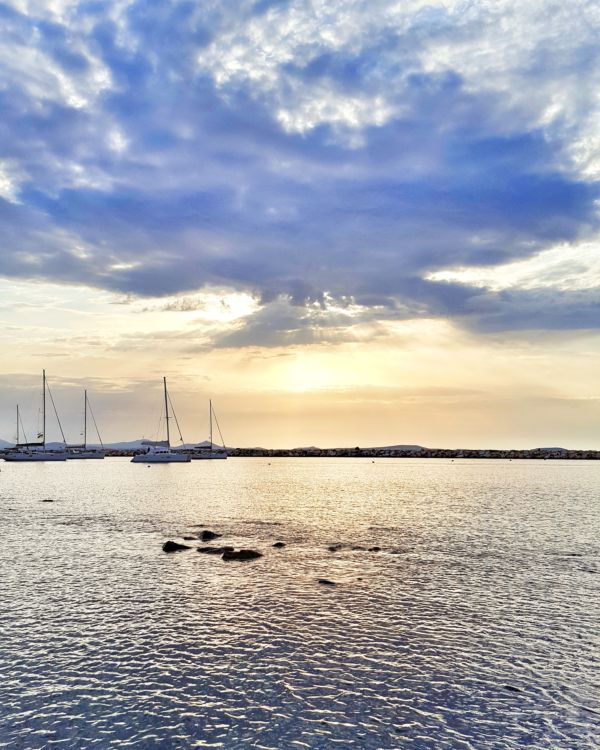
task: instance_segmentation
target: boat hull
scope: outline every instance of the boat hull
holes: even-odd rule
[[[29,453],[15,453],[11,454],[6,452],[2,457],[5,461],[12,462],[29,462],[66,461],[67,457],[66,453],[57,453],[53,454],[49,452]]]

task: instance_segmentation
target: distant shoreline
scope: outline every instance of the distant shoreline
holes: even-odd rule
[[[318,458],[439,458],[454,459],[458,458],[481,459],[530,459],[545,460],[549,459],[572,460],[600,460],[600,451],[592,450],[544,449],[503,450],[481,449],[434,449],[424,448],[411,450],[387,448],[352,448],[324,449],[315,448],[297,449],[232,448],[231,448],[227,449],[229,457],[255,457],[272,458],[285,457]],[[140,451],[126,450],[109,450],[106,456],[132,456]]]
[[[255,448],[225,448],[229,457],[285,458],[380,458],[417,458],[430,459],[434,458],[449,459],[488,459],[521,460],[525,459],[544,460],[550,459],[561,460],[600,460],[600,450],[590,450],[551,448],[523,449],[454,449],[428,448],[417,446],[391,446],[376,448],[322,448],[314,447],[287,449]],[[104,447],[106,457],[131,457],[145,451],[138,447],[116,448]],[[9,448],[0,450],[0,460]]]

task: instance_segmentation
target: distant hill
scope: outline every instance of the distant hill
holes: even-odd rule
[[[422,446],[416,445],[394,445],[390,446],[367,447],[367,450],[399,450],[408,451],[425,450]],[[290,450],[311,451],[328,450],[317,446],[300,446]],[[346,446],[341,448],[339,447],[333,450],[347,450],[354,446]],[[263,450],[260,448],[255,448],[258,450]]]
[[[138,450],[142,448],[146,445],[160,445],[164,443],[161,441],[152,441],[148,439],[142,438],[137,440],[111,443],[105,443],[104,447],[109,449],[129,451],[134,450]],[[171,447],[176,448],[182,447],[190,449],[196,447],[210,447],[210,441],[203,441],[196,443],[185,443],[182,445],[178,443],[173,443]]]
[[[110,449],[127,451],[140,450],[146,444],[160,444],[161,441],[152,441],[145,438],[135,439],[135,440],[110,443],[105,443],[103,447]],[[402,450],[409,451],[422,450],[424,447],[417,445],[393,445],[373,448],[379,450]],[[210,447],[210,441],[205,440],[197,443],[186,443],[182,446],[186,448],[201,447]],[[7,448],[14,447],[13,443],[0,439],[0,450]],[[59,449],[63,447],[63,444],[59,442],[48,442],[47,447],[53,449]],[[317,446],[304,446],[293,449],[306,451],[315,450],[322,450]],[[559,451],[564,449],[554,448],[540,449],[540,450],[553,451]],[[100,447],[100,445],[95,443],[88,443],[88,447]],[[181,447],[175,443],[172,447]],[[262,450],[262,448],[253,448],[257,450]],[[212,444],[216,447],[221,447],[214,444]]]
[[[381,450],[390,450],[409,451],[428,450],[422,446],[418,445],[387,445],[389,446],[377,447],[374,449]]]
[[[46,447],[51,450],[59,450],[64,448],[64,443],[60,442],[47,442]],[[16,445],[14,442],[10,442],[0,439],[0,451],[8,448],[12,448]]]
[[[137,439],[136,440],[111,443],[105,443],[104,447],[109,449],[129,451],[132,450],[138,450],[143,447],[143,443],[148,442],[145,438]]]
[[[134,440],[110,443],[104,443],[103,447],[109,449],[129,451],[134,450],[140,450],[144,445],[153,444],[157,445],[164,444],[162,441],[154,441],[144,438]],[[179,444],[173,444],[173,448],[183,447],[187,448],[202,447],[210,447],[210,441],[206,440],[195,443],[186,443],[182,446]],[[54,450],[64,448],[63,442],[47,442],[46,447]],[[14,442],[9,442],[0,438],[0,450],[14,447]],[[101,448],[99,443],[87,442],[89,448]],[[220,446],[213,444],[215,448]]]
[[[134,440],[110,443],[105,443],[103,448],[126,451],[133,451],[142,449],[144,445],[153,444],[165,444],[160,441],[153,441],[143,438]],[[420,445],[406,444],[397,444],[377,447],[361,448],[365,450],[396,451],[414,452],[431,450]],[[559,447],[545,447],[532,449],[533,453],[558,454],[567,454],[569,450]],[[303,451],[338,450],[346,451],[354,449],[350,447],[331,449],[321,449],[314,445],[285,450]],[[182,447],[189,449],[197,447],[210,447],[210,441],[206,440],[195,443],[186,443],[182,445],[173,444],[174,448]],[[14,447],[14,442],[0,439],[0,451]],[[50,449],[60,449],[65,446],[62,442],[49,442],[45,445]],[[249,450],[262,451],[267,449],[255,447],[240,450]],[[99,448],[100,444],[88,443],[90,448]],[[215,448],[222,447],[212,443]],[[227,450],[234,450],[230,446]]]

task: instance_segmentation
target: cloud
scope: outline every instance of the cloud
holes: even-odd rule
[[[542,0],[468,4],[347,0],[343,2],[225,2],[215,6],[183,2],[115,2],[102,3],[15,3],[2,5],[3,35],[0,57],[0,138],[4,151],[0,163],[0,275],[85,284],[132,296],[176,296],[215,286],[262,300],[244,327],[234,327],[219,345],[240,346],[250,342],[315,341],[357,322],[339,319],[338,300],[351,299],[366,317],[446,316],[478,329],[531,325],[556,328],[598,325],[593,299],[565,289],[557,306],[549,294],[513,290],[507,295],[434,276],[455,267],[496,267],[534,257],[552,247],[571,247],[591,241],[598,233],[598,51],[594,35],[600,21],[595,5],[579,0],[550,19]],[[182,311],[187,303],[166,303]]]
[[[541,329],[560,330],[586,329],[597,330],[600,326],[600,300],[597,289],[591,290],[565,291],[545,288],[532,290],[508,290],[496,293],[488,292],[473,295],[464,306],[465,325],[480,331],[537,330]]]
[[[432,273],[427,276],[428,280],[455,282],[490,289],[495,291],[514,288],[524,289],[553,288],[564,291],[590,289],[594,289],[600,286],[600,244],[590,243],[573,247],[567,246],[553,247],[530,258],[494,267],[462,267]]]

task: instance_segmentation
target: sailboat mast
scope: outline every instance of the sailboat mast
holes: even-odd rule
[[[84,448],[88,447],[87,446],[87,390],[84,390]]]
[[[164,390],[165,412],[166,423],[167,441],[169,448],[170,446],[169,419],[168,401],[167,390],[166,377],[163,378],[164,384]]]
[[[210,444],[210,448],[212,452],[213,446],[213,441],[212,420],[212,400],[209,399],[209,420],[210,428],[209,426]]]
[[[19,406],[17,403],[16,410],[17,425],[16,436],[16,445],[20,444],[19,443]]]
[[[43,371],[43,387],[42,420],[42,444],[45,448],[46,438],[46,379],[45,368]]]

